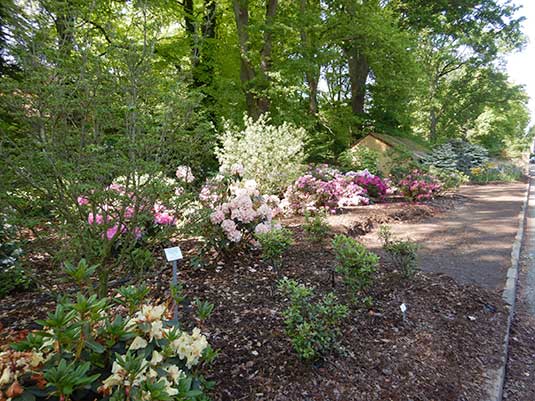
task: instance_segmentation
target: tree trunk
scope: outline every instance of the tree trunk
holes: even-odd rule
[[[366,91],[366,83],[370,69],[366,56],[353,45],[346,53],[348,57],[348,62],[351,92],[351,107],[354,114],[363,114],[364,110]]]
[[[266,6],[266,15],[263,47],[260,53],[260,67],[257,74],[250,60],[249,37],[248,31],[249,27],[249,9],[247,0],[233,0],[233,7],[237,28],[240,52],[240,77],[244,90],[248,114],[256,120],[260,115],[269,111],[270,106],[270,102],[266,92],[269,87],[270,82],[268,74],[271,68],[271,62],[273,35],[272,31],[274,18],[275,18],[278,0],[268,0]]]
[[[435,109],[432,105],[430,112],[429,119],[429,138],[430,142],[434,142],[436,140],[437,134],[437,122],[438,124],[437,114]]]
[[[313,57],[314,50],[312,41],[310,37],[311,33],[307,30],[305,26],[301,26],[300,31],[301,45],[303,49],[302,53],[307,64],[305,71],[305,79],[308,88],[309,104],[309,111],[312,115],[316,115],[318,112],[318,102],[317,98],[319,78],[319,69],[314,62]],[[301,0],[300,5],[300,10],[303,15],[307,12],[308,0]]]

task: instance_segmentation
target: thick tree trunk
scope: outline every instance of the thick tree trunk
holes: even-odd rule
[[[348,62],[351,92],[351,107],[354,114],[363,114],[364,112],[366,89],[366,83],[370,69],[366,56],[355,47],[351,47],[346,53],[348,57]]]
[[[233,0],[233,8],[236,22],[240,52],[240,77],[244,90],[247,109],[249,115],[256,119],[262,114],[269,111],[270,102],[266,92],[269,86],[269,78],[268,73],[271,68],[271,60],[273,36],[272,30],[273,26],[273,21],[277,11],[278,0],[268,0],[266,7],[266,21],[264,35],[264,43],[260,55],[260,67],[257,74],[250,60],[249,37],[248,33],[249,25],[249,9],[247,0]]]

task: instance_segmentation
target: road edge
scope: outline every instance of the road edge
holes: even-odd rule
[[[518,230],[513,245],[511,253],[511,265],[507,271],[506,282],[502,294],[502,298],[508,306],[508,312],[506,330],[502,346],[503,346],[500,367],[490,373],[491,379],[488,401],[502,401],[505,382],[506,367],[508,359],[508,350],[511,327],[514,316],[516,305],[516,295],[519,271],[520,254],[525,231],[529,201],[532,188],[530,175],[528,181],[526,185],[526,193],[524,201],[518,216],[519,222]]]

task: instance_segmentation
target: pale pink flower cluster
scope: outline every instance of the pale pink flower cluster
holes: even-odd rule
[[[177,167],[176,174],[177,179],[178,179],[187,183],[192,183],[195,179],[195,178],[190,167],[188,166],[183,166],[183,165]]]
[[[254,233],[266,232],[277,227],[272,221],[280,213],[279,204],[280,200],[277,196],[269,195],[261,195],[254,180],[234,181],[215,180],[205,185],[199,196],[205,205],[211,209],[210,220],[211,224],[220,228],[221,232],[227,240],[233,243],[244,241],[251,243]]]

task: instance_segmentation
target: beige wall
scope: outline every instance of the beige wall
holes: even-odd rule
[[[358,144],[360,146],[365,146],[370,149],[377,151],[379,154],[378,166],[381,171],[386,175],[389,173],[387,165],[390,160],[387,156],[387,151],[392,148],[391,146],[386,144],[380,140],[372,136],[368,136],[360,140]]]

